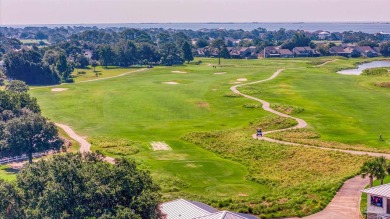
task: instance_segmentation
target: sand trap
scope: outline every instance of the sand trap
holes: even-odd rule
[[[164,142],[152,142],[150,143],[152,147],[152,148],[154,151],[163,150],[172,150],[169,146],[169,145]]]
[[[64,91],[69,89],[67,88],[52,88],[51,91],[54,92],[59,92]]]
[[[226,74],[228,72],[215,72],[217,73],[213,73],[216,75]]]
[[[237,81],[242,82],[248,81],[247,78],[241,78],[237,79]]]
[[[172,71],[172,73],[185,74],[188,72],[180,71]]]
[[[166,84],[173,85],[180,84],[176,82],[162,82],[162,84]]]

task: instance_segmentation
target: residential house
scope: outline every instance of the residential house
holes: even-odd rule
[[[386,219],[390,218],[390,184],[385,184],[380,186],[372,187],[367,189],[361,190],[362,193],[366,193],[367,195],[367,207],[366,209],[367,219]]]
[[[296,47],[293,49],[293,53],[295,57],[316,57],[320,56],[319,51],[318,53],[315,49],[311,49],[310,47]]]
[[[242,58],[241,55],[240,51],[236,48],[233,47],[229,50],[228,48],[229,53],[231,58],[238,59]]]
[[[381,56],[382,55],[380,49],[380,47],[373,47],[373,50],[378,53],[378,56]]]
[[[280,47],[269,46],[265,47],[259,54],[259,57],[268,58],[276,58],[280,57],[279,48]]]
[[[334,46],[329,49],[329,53],[334,56],[352,57],[356,57],[354,56],[359,55],[361,54],[355,50],[354,47],[345,47],[345,48],[341,45],[339,46]]]
[[[323,32],[319,32],[318,35],[318,39],[323,40],[329,39],[329,38],[331,35],[331,33],[327,31],[321,31]]]
[[[288,49],[280,49],[279,52],[281,58],[293,58],[294,56],[293,52],[292,52]]]
[[[181,199],[171,201],[160,204],[160,209],[165,216],[166,219],[258,219],[258,217],[251,215],[239,213],[235,213],[227,211],[220,211],[212,207],[200,202],[192,201]]]
[[[361,56],[366,57],[377,57],[378,55],[378,54],[374,49],[369,46],[358,46],[354,48],[359,52],[360,52]]]
[[[84,56],[88,58],[89,59],[91,59],[93,53],[92,50],[86,49],[85,48],[82,52]]]
[[[250,51],[249,47],[242,47],[239,51],[242,58],[245,58],[251,55],[251,49]]]

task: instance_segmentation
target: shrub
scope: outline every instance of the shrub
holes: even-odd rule
[[[388,74],[388,69],[384,68],[374,68],[370,69],[367,69],[363,70],[362,75],[372,76],[379,75],[383,75]]]
[[[242,97],[240,94],[234,93],[227,93],[222,96],[227,97],[234,97],[232,98]]]

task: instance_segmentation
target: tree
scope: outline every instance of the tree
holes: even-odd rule
[[[365,162],[361,168],[360,173],[363,178],[364,178],[367,176],[369,177],[370,181],[370,187],[372,187],[374,178],[380,179],[381,180],[381,184],[383,184],[383,179],[385,178],[387,169],[388,169],[387,163],[385,158],[383,157],[378,157],[376,158]]]
[[[12,81],[8,84],[5,86],[5,90],[15,92],[21,93],[22,92],[27,92],[29,90],[29,86],[23,81],[18,80],[14,80]]]
[[[2,180],[0,180],[0,218],[6,218],[13,219],[22,218],[23,214],[22,215],[21,202],[21,198],[16,188],[11,184]]]
[[[21,205],[15,205],[16,209],[22,210],[23,214],[13,218],[91,218],[112,219],[117,218],[152,219],[162,218],[158,206],[160,200],[159,187],[152,180],[148,172],[138,169],[135,162],[123,159],[117,160],[115,165],[103,162],[101,156],[94,154],[69,154],[57,155],[47,160],[42,160],[25,166],[19,173],[17,177],[17,183],[15,187],[0,180],[0,191],[5,190],[11,198],[0,200],[0,215],[8,214],[6,208],[2,208],[2,203],[8,207],[11,200],[21,200]],[[2,189],[5,186],[7,190]]]
[[[93,67],[93,71],[96,72],[96,68],[98,65],[96,61],[91,61],[91,66]]]
[[[67,60],[66,55],[62,52],[60,52],[56,63],[56,69],[58,73],[62,78],[63,81],[67,81],[67,80],[72,72],[73,70],[73,66],[68,63]]]
[[[227,59],[231,58],[230,54],[226,46],[223,46],[221,52],[221,57]]]
[[[15,156],[19,156],[23,154],[27,154],[30,163],[32,163],[32,153],[48,150],[59,150],[63,145],[62,139],[58,136],[58,132],[55,125],[47,120],[47,119],[36,113],[34,113],[28,110],[24,110],[21,115],[10,120],[6,123],[4,131],[4,144],[6,144],[1,147],[9,154]]]
[[[381,44],[380,49],[381,54],[384,56],[390,56],[390,42],[386,42],[386,43]]]
[[[212,43],[212,47],[216,49],[217,49],[218,53],[218,65],[220,65],[221,53],[222,50],[225,45],[224,41],[221,39],[215,39]]]
[[[189,62],[194,60],[193,54],[192,53],[191,46],[186,40],[183,44],[182,49],[183,55],[183,59],[189,63]]]
[[[137,49],[135,45],[130,41],[122,41],[116,45],[116,48],[119,65],[122,66],[126,67],[135,63],[137,59]]]
[[[101,46],[99,49],[99,56],[102,64],[107,68],[108,65],[111,64],[112,64],[114,55],[115,55],[111,48],[111,46],[106,44],[106,45]]]

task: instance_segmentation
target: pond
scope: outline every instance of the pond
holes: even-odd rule
[[[368,63],[360,64],[357,69],[348,69],[339,71],[336,73],[347,75],[360,75],[363,71],[363,70],[371,68],[388,67],[390,67],[390,61],[375,61]]]

